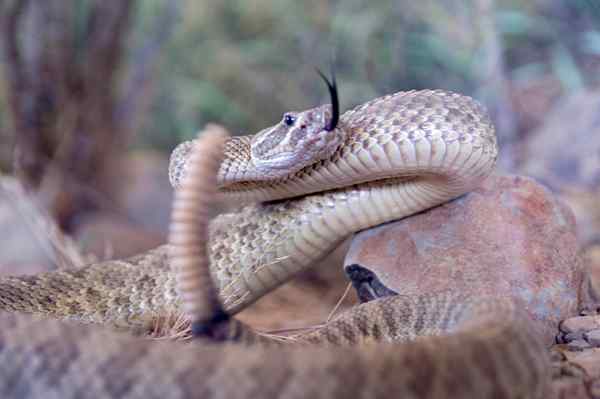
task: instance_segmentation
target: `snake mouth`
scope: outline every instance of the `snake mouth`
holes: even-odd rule
[[[348,278],[351,280],[352,284],[356,291],[360,301],[363,303],[371,301],[375,299],[396,295],[398,295],[398,293],[385,286],[377,276],[375,273],[358,264],[352,264],[344,267],[344,270]]]

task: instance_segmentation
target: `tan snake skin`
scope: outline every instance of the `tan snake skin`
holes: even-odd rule
[[[548,384],[548,361],[543,347],[535,338],[534,327],[516,302],[499,298],[472,297],[467,293],[430,293],[410,298],[400,296],[377,300],[354,308],[315,333],[301,337],[300,341],[364,345],[289,347],[233,344],[162,342],[158,343],[89,326],[79,326],[7,314],[0,316],[0,392],[3,397],[228,397],[330,397],[334,396],[430,398],[461,397],[541,397]],[[291,200],[252,205],[216,219],[210,229],[211,268],[227,311],[236,312],[323,256],[350,233],[418,212],[469,192],[493,169],[497,151],[493,128],[485,112],[473,99],[441,91],[401,92],[372,101],[343,114],[335,132],[325,133],[324,148],[334,148],[331,154],[318,154],[320,162],[304,165],[287,177],[254,161],[253,155],[272,157],[292,142],[301,142],[293,129],[282,129],[281,124],[252,138],[234,138],[228,142],[218,178],[224,196],[257,200],[297,197]],[[173,274],[168,269],[166,246],[133,258],[92,265],[80,270],[0,279],[0,308],[9,311],[45,314],[65,319],[129,326],[144,326],[157,315],[181,312]],[[321,122],[329,117],[328,109],[318,108],[297,115],[297,122]],[[177,182],[182,171],[180,159],[189,149],[185,145],[175,152],[172,171]],[[438,337],[422,337],[409,344],[391,343],[420,336],[443,334]]]

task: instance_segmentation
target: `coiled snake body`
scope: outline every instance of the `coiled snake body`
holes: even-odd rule
[[[328,344],[284,347],[238,344],[154,342],[89,326],[79,326],[6,314],[0,318],[0,392],[3,397],[205,397],[335,397],[339,396],[425,398],[468,397],[539,398],[547,387],[549,370],[544,347],[536,340],[528,317],[512,300],[445,292],[409,297],[388,297],[355,307],[321,329],[298,340]],[[210,226],[210,263],[225,309],[233,314],[321,258],[349,234],[391,220],[401,218],[451,200],[473,189],[492,170],[498,152],[493,127],[480,105],[470,98],[447,92],[429,90],[398,93],[376,99],[343,114],[336,125],[329,106],[285,115],[281,123],[254,136],[229,139],[218,176],[221,193],[229,198],[270,202],[245,206],[237,212],[220,216]],[[48,314],[60,318],[127,326],[143,324],[156,315],[180,312],[180,302],[164,246],[137,257],[87,266],[83,269],[0,279],[0,308],[11,311]],[[183,144],[172,155],[171,177],[176,186],[180,181],[191,144]],[[395,342],[413,338],[417,341],[401,344]]]

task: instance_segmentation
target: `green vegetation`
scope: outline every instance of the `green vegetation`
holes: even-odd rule
[[[285,110],[304,109],[327,101],[326,90],[313,67],[327,68],[333,53],[340,88],[342,107],[346,108],[381,94],[413,88],[435,87],[459,91],[479,97],[492,107],[497,95],[494,86],[488,87],[490,74],[505,80],[511,88],[547,79],[558,82],[562,93],[599,84],[596,69],[600,63],[600,3],[594,0],[559,0],[540,2],[525,0],[498,0],[492,13],[491,26],[485,24],[485,6],[492,1],[381,0],[376,2],[342,1],[205,0],[200,2],[182,0],[174,3],[178,11],[168,39],[160,51],[147,86],[139,93],[148,97],[147,112],[140,116],[142,123],[137,136],[137,146],[170,149],[179,141],[193,136],[198,128],[211,121],[222,123],[238,134],[253,133],[276,122]],[[135,10],[129,42],[130,65],[134,64],[137,51],[151,39],[157,28],[155,21],[165,10],[165,2],[157,0],[139,1]],[[504,64],[503,70],[489,70],[489,60],[498,55]],[[5,124],[5,101],[0,99],[0,124]],[[500,47],[495,50],[490,45],[489,37],[498,39]]]

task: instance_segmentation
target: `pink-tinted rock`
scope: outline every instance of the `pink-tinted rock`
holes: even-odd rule
[[[552,342],[559,321],[576,314],[582,269],[577,249],[574,218],[571,212],[545,188],[530,178],[515,176],[491,176],[477,190],[454,201],[421,214],[359,233],[354,238],[344,264],[347,271],[357,265],[375,274],[376,279],[371,279],[371,283],[379,281],[386,288],[400,294],[407,295],[444,290],[466,291],[518,298],[526,303],[527,309],[543,330],[545,342]]]
[[[596,329],[598,330],[593,330],[585,333],[584,336],[585,340],[592,346],[596,347],[600,347],[600,329]]]
[[[560,331],[566,333],[571,333],[582,334],[585,332],[600,328],[600,316],[580,316],[578,317],[573,317],[566,319],[560,323]]]

